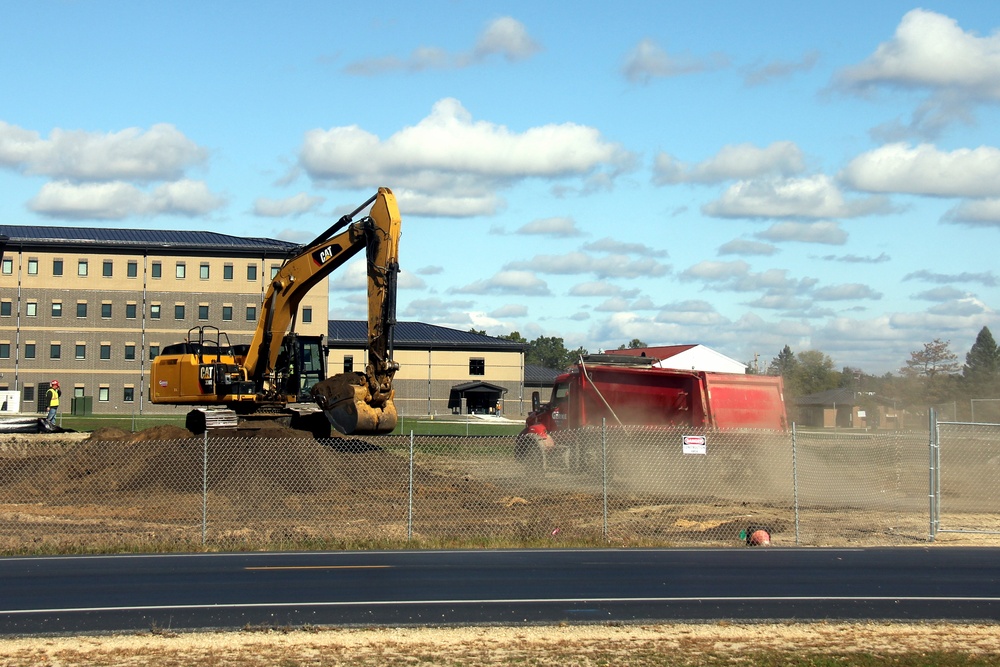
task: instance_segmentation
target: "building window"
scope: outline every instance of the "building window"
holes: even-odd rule
[[[246,307],[246,321],[256,321],[257,315],[257,310],[256,306],[251,305]]]
[[[302,312],[302,323],[312,323],[312,307],[303,307]]]
[[[28,275],[38,275],[38,259],[29,259],[27,265],[27,271]]]
[[[135,360],[136,356],[136,347],[134,343],[130,343],[125,345],[124,350],[124,359],[130,361]]]
[[[100,346],[100,360],[111,360],[111,345],[107,343],[102,343]]]
[[[84,259],[78,260],[78,276],[83,277],[88,276],[89,269],[88,260]]]
[[[12,315],[12,301],[2,301],[0,304],[0,316],[8,317]]]
[[[38,304],[34,301],[30,301],[25,303],[26,309],[26,317],[37,317],[37,308]]]
[[[5,275],[13,275],[13,262],[12,258],[4,258],[2,261],[2,273]]]
[[[160,345],[150,345],[149,350],[149,360],[153,360],[159,355],[160,351]]]
[[[210,267],[208,263],[201,263],[199,269],[199,276],[201,280],[208,280],[210,277]]]
[[[160,304],[150,304],[150,319],[160,319],[161,308]]]
[[[198,320],[209,320],[209,305],[198,305]]]
[[[86,344],[77,343],[75,346],[75,359],[80,360],[86,359]]]
[[[24,355],[26,359],[34,359],[36,355],[36,343],[26,343],[24,347]]]
[[[113,260],[103,260],[102,269],[102,273],[103,277],[113,277]]]
[[[182,304],[175,304],[174,315],[174,320],[183,320],[185,317],[185,306]]]
[[[128,403],[129,402],[134,402],[134,387],[126,386],[123,392],[123,401]]]
[[[234,275],[233,268],[233,264],[225,264],[223,268],[223,280],[233,280]]]
[[[35,387],[32,385],[25,385],[23,389],[24,402],[27,403],[33,402],[35,399]]]
[[[257,266],[254,264],[249,264],[247,267],[247,281],[257,281]]]
[[[222,321],[232,321],[233,317],[233,306],[222,306]]]
[[[277,275],[280,270],[280,266],[278,265],[272,265],[271,268],[271,279],[273,280]]]
[[[162,265],[160,261],[155,261],[151,263],[150,270],[150,274],[152,278],[157,279],[161,278],[162,274]]]
[[[76,316],[79,318],[87,318],[87,302],[78,302],[76,306]]]
[[[63,260],[59,259],[53,259],[53,276],[63,276]]]
[[[469,374],[472,375],[481,376],[485,375],[485,359],[481,358],[470,358],[469,365]]]
[[[110,319],[112,316],[112,303],[101,303],[101,317],[105,319]]]
[[[182,279],[186,278],[186,264],[182,262],[177,262],[175,272],[175,277],[178,279]]]
[[[353,372],[353,355],[345,355],[343,361],[343,373],[349,373]]]
[[[61,358],[61,344],[57,343],[51,343],[50,346],[50,359],[57,360]]]
[[[98,398],[99,402],[109,402],[109,391],[110,393],[109,387],[105,386],[101,386],[99,389],[99,393]]]
[[[53,302],[51,308],[51,315],[54,319],[62,316],[62,306],[61,302]]]
[[[126,304],[126,308],[125,315],[126,319],[136,319],[137,313],[137,307],[135,303]]]
[[[10,343],[6,342],[2,342],[4,343],[0,343],[0,359],[10,359]]]
[[[133,260],[129,260],[127,264],[127,278],[136,278],[138,274],[138,269],[137,261]]]

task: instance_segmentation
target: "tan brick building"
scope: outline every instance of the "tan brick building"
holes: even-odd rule
[[[21,414],[45,410],[45,391],[52,379],[59,379],[63,393],[63,410],[117,415],[186,413],[187,407],[152,405],[148,399],[149,363],[163,347],[183,340],[194,326],[214,326],[226,333],[233,344],[250,343],[267,283],[296,245],[282,241],[199,232],[0,225],[0,234],[9,237],[0,267],[0,390],[19,394]],[[401,364],[395,382],[398,411],[403,415],[501,412],[508,417],[522,418],[531,407],[524,388],[524,345],[498,338],[414,322],[400,322],[395,329],[395,359]],[[363,369],[367,358],[365,321],[328,321],[328,283],[325,279],[306,296],[299,308],[297,332],[310,335],[327,335],[329,373]]]
[[[44,409],[44,393],[53,378],[61,382],[65,413],[75,408],[105,414],[170,413],[179,408],[152,405],[147,401],[149,363],[164,346],[183,340],[191,328],[208,325],[227,333],[232,343],[248,343],[256,326],[262,298],[271,277],[296,245],[282,241],[200,232],[0,225],[0,234],[9,237],[0,267],[0,390],[20,391],[21,413]],[[298,317],[298,332],[315,336],[327,333],[328,287],[325,280],[303,300]]]

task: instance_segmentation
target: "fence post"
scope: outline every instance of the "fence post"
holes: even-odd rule
[[[207,475],[208,453],[208,428],[203,434],[203,473],[202,477],[203,487],[202,492],[203,496],[202,511],[202,545],[206,545],[207,535]]]
[[[929,411],[929,420],[928,424],[929,432],[929,542],[935,541],[937,529],[937,519],[938,503],[937,492],[939,488],[937,465],[939,461],[938,450],[938,443],[937,418],[935,408],[931,407]]]
[[[800,546],[800,531],[797,470],[797,436],[796,425],[793,421],[792,426],[792,437],[791,441],[792,447],[792,470],[793,492],[793,502],[795,529],[795,542],[796,546]]]
[[[606,542],[608,535],[608,486],[607,463],[607,430],[606,419],[602,419],[602,492],[603,504],[602,515],[603,537]]]
[[[414,462],[414,433],[411,429],[410,434],[409,469],[408,490],[408,511],[407,524],[408,522],[407,539],[408,542],[412,540],[413,524],[413,484]]]

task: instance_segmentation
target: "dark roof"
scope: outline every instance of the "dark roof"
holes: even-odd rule
[[[285,254],[299,246],[289,242],[265,238],[233,236],[214,232],[171,230],[95,228],[50,226],[8,225],[0,223],[0,235],[8,236],[7,246],[41,247],[54,245],[96,248],[145,249],[150,248],[180,250],[203,250]]]
[[[505,351],[522,351],[526,348],[525,344],[504,339],[471,332],[467,332],[419,322],[398,322],[394,327],[393,346],[400,349],[457,349]],[[367,322],[359,320],[330,320],[328,324],[328,344],[349,347],[367,347]]]
[[[847,388],[837,388],[800,397],[795,400],[796,405],[855,405],[857,402],[855,392]]]
[[[524,384],[538,386],[550,386],[554,384],[555,378],[563,372],[558,370],[536,365],[525,365],[524,374]]]
[[[506,393],[509,389],[483,381],[472,381],[452,386],[450,392],[462,395],[469,393]]]

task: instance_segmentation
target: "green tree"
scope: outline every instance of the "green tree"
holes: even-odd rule
[[[499,336],[499,338],[505,339],[514,342],[527,344],[530,342],[522,336],[518,331],[513,331],[509,334]]]
[[[905,396],[911,402],[927,405],[935,405],[955,401],[957,394],[956,374],[958,370],[957,356],[949,349],[950,341],[935,339],[929,343],[925,343],[923,349],[911,352],[911,357],[899,372],[909,381],[903,384]]]
[[[558,370],[562,370],[572,362],[571,356],[565,347],[564,340],[560,337],[552,337],[540,336],[528,344],[525,363],[536,365]]]
[[[812,349],[799,353],[793,374],[793,387],[796,396],[803,396],[837,388],[841,375],[834,370],[834,361],[824,353]]]
[[[1000,387],[1000,351],[988,327],[984,326],[966,356],[966,360],[962,370],[962,377],[965,389],[970,398],[987,398],[996,396]]]
[[[933,378],[939,375],[951,375],[958,371],[957,356],[949,350],[950,341],[944,341],[935,338],[931,343],[925,343],[923,349],[911,352],[911,359],[906,361],[906,366],[900,369],[903,375],[929,378]]]
[[[780,376],[788,380],[794,372],[797,362],[795,355],[789,346],[786,344],[776,357],[772,359],[765,374],[773,376]]]
[[[637,338],[633,338],[627,345],[625,344],[620,345],[617,349],[619,350],[632,349],[644,348],[649,347],[647,343]]]

